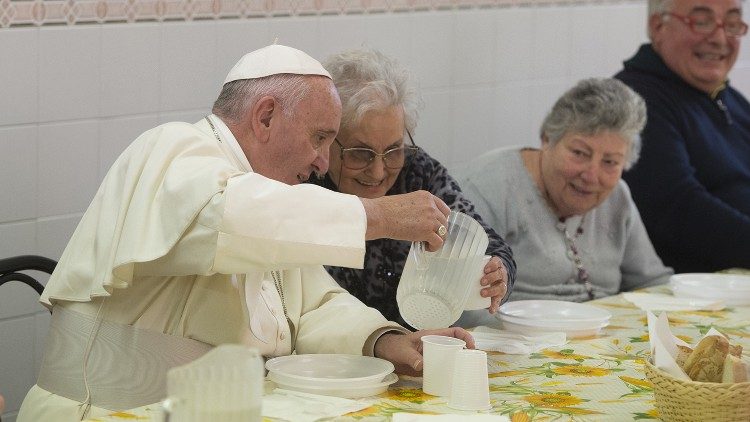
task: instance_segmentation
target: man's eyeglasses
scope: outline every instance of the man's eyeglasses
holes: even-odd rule
[[[716,18],[713,12],[705,10],[695,10],[687,16],[685,16],[670,12],[665,12],[664,15],[668,15],[676,18],[680,20],[684,23],[696,34],[709,35],[713,34],[718,28],[723,28],[727,36],[736,37],[742,37],[748,32],[748,25],[742,20],[742,16],[737,12],[731,12],[726,15],[723,21]]]
[[[394,170],[402,168],[409,163],[419,149],[414,143],[412,136],[407,129],[407,134],[412,145],[406,145],[389,149],[383,153],[379,153],[369,148],[360,147],[346,148],[342,145],[338,139],[334,139],[341,151],[340,156],[343,166],[353,170],[360,170],[366,168],[374,161],[376,157],[381,157],[386,168]]]

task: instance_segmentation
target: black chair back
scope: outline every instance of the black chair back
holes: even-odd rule
[[[0,286],[10,281],[19,281],[35,289],[41,295],[44,289],[43,285],[30,275],[20,272],[22,271],[35,270],[52,274],[57,264],[56,261],[42,256],[32,255],[18,256],[0,259]]]

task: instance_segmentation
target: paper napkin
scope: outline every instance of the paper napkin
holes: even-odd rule
[[[494,351],[503,352],[509,354],[515,354],[528,355],[549,347],[562,346],[567,342],[565,333],[560,332],[531,336],[526,336],[519,334],[495,329],[484,326],[480,326],[472,331],[477,349],[487,351]]]
[[[679,297],[664,294],[633,292],[623,293],[623,297],[645,311],[654,311],[658,310],[667,311],[698,310],[722,310],[725,306],[724,302],[720,300],[710,300]]]
[[[333,417],[361,410],[371,406],[367,403],[343,398],[311,394],[277,388],[270,394],[264,395],[263,400],[262,413],[264,417],[278,418],[296,422],[312,422],[321,419]]]

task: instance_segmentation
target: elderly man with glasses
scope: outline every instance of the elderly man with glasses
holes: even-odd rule
[[[741,0],[649,0],[648,30],[651,43],[641,46],[636,55],[624,63],[624,69],[616,76],[644,97],[648,108],[648,122],[642,134],[643,144],[640,161],[624,177],[630,187],[654,246],[666,265],[672,266],[676,272],[710,272],[735,267],[750,268],[750,105],[743,95],[729,85],[727,76],[737,59],[741,38],[747,33],[748,25],[743,21]]]
[[[440,198],[453,210],[464,212],[479,221],[484,227],[490,240],[486,253],[493,256],[484,269],[482,297],[492,297],[489,313],[494,313],[503,299],[507,298],[515,278],[515,265],[510,248],[494,230],[485,224],[461,191],[458,185],[441,164],[415,145],[412,135],[417,120],[419,97],[409,77],[408,72],[393,60],[376,51],[353,50],[330,57],[324,65],[331,75],[342,101],[342,118],[340,132],[331,147],[329,172],[319,184],[332,190],[370,199],[422,190],[426,190]],[[396,292],[410,246],[410,242],[388,239],[379,239],[367,242],[364,269],[326,267],[339,284],[366,304],[379,310],[389,319],[406,324],[400,315],[396,301]],[[444,236],[446,230],[441,227]]]

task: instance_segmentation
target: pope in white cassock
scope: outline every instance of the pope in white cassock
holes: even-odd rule
[[[39,380],[26,395],[17,421],[72,421],[157,402],[165,397],[166,370],[197,358],[217,344],[244,343],[270,356],[298,353],[338,353],[374,355],[392,361],[401,372],[420,372],[419,338],[428,332],[411,333],[359,302],[331,279],[321,265],[362,267],[366,240],[384,237],[426,242],[433,251],[443,243],[436,230],[447,224],[448,206],[425,191],[370,200],[329,191],[300,181],[328,170],[328,150],[339,128],[341,105],[330,76],[320,63],[298,50],[276,44],[245,55],[230,72],[211,114],[195,124],[167,123],[144,133],[127,148],[110,169],[65,250],[40,300],[53,311]],[[473,347],[471,336],[460,328],[429,332],[460,337]]]

